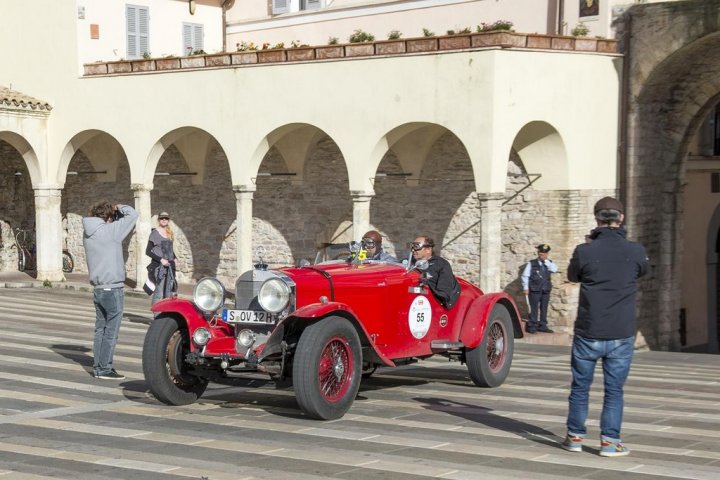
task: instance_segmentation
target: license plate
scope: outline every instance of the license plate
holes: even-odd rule
[[[222,315],[222,319],[229,323],[264,324],[273,324],[277,321],[277,316],[268,312],[263,311],[243,310],[238,310],[224,309]]]

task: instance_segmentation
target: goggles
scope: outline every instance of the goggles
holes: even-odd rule
[[[162,216],[164,217],[160,217],[157,219],[162,220],[170,220],[170,217],[168,217]]]
[[[413,242],[408,245],[411,250],[414,251],[418,251],[423,249],[424,248],[429,247],[431,246],[425,243],[415,242]]]
[[[369,238],[364,238],[362,239],[362,243],[365,247],[370,248],[371,248],[375,247],[376,243],[375,241]]]

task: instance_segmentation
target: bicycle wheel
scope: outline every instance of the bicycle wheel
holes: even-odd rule
[[[73,258],[69,252],[65,251],[63,251],[62,256],[62,264],[63,272],[66,273],[70,273],[73,271],[74,267],[74,263]]]
[[[27,255],[24,249],[20,249],[18,252],[18,270],[22,272],[26,270],[27,264]]]

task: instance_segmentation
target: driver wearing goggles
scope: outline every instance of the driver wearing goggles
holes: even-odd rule
[[[383,250],[382,245],[382,237],[380,233],[374,229],[363,234],[362,245],[367,253],[366,259],[388,262],[398,263],[397,259]]]
[[[409,247],[412,251],[413,263],[419,260],[426,260],[430,263],[428,269],[424,272],[427,284],[439,302],[447,309],[451,309],[455,304],[460,296],[461,288],[455,277],[449,262],[441,257],[434,254],[434,242],[432,238],[424,235],[417,237],[414,242],[409,243]]]

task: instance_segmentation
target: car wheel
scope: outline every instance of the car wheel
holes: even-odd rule
[[[184,360],[185,356],[189,351],[189,340],[187,331],[179,328],[177,321],[173,317],[160,317],[153,320],[146,334],[143,349],[143,372],[151,393],[161,402],[171,405],[185,405],[193,403],[203,394],[208,384],[206,379],[188,373],[188,367]]]
[[[497,303],[490,312],[482,341],[478,346],[466,351],[466,361],[470,377],[475,384],[482,387],[496,387],[501,385],[507,377],[511,366],[514,347],[514,340],[512,322],[508,309]]]
[[[298,403],[301,409],[309,416],[317,419],[328,420],[340,418],[349,410],[357,394],[360,383],[362,358],[360,341],[356,330],[348,320],[338,317],[328,317],[306,328],[301,335],[293,361],[293,382]]]

